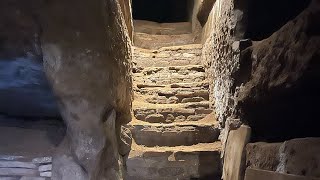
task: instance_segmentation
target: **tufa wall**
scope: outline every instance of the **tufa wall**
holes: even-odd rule
[[[53,173],[53,179],[122,179],[121,160],[118,151],[116,127],[118,130],[121,123],[129,122],[130,118],[131,92],[131,44],[119,2],[111,0],[84,0],[78,1],[72,0],[70,1],[46,1],[42,13],[42,33],[41,37],[44,65],[48,77],[58,101],[61,114],[68,127],[68,138],[64,145],[71,152],[61,151],[54,160]]]

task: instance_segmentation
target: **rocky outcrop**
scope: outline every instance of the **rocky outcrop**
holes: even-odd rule
[[[85,0],[77,1],[49,1],[45,4],[43,22],[44,22],[43,33],[41,38],[45,69],[59,102],[59,106],[62,116],[68,127],[68,133],[70,140],[71,153],[73,160],[65,162],[75,162],[85,171],[86,179],[121,179],[122,174],[121,169],[121,160],[118,151],[116,128],[130,119],[131,89],[130,66],[130,46],[128,34],[122,14],[120,4],[116,1]],[[70,179],[76,179],[79,177],[74,177]]]
[[[243,81],[243,84],[240,89],[237,99],[238,100],[239,116],[253,128],[253,137],[257,139],[264,140],[278,141],[298,137],[319,136],[316,124],[320,124],[313,117],[319,111],[316,107],[316,103],[320,98],[318,93],[320,85],[319,71],[320,67],[318,61],[320,57],[320,33],[319,29],[320,25],[319,21],[320,15],[319,1],[314,1],[309,7],[296,18],[289,22],[270,37],[260,42],[254,42],[252,46],[243,51],[240,63],[240,71],[235,74],[236,80],[236,84],[240,86]]]

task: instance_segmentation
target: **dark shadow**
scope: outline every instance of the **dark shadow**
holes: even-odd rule
[[[309,4],[312,0],[279,0],[249,0],[248,7],[248,25],[245,37],[256,41],[265,39],[271,35],[279,29],[284,25],[290,20],[294,18],[302,12]]]
[[[133,19],[140,20],[145,20],[157,22],[162,23],[167,22],[165,23],[176,22],[185,22],[189,21],[192,7],[193,7],[193,0],[133,0],[132,3],[133,15]]]

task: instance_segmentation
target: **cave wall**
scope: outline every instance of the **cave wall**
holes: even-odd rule
[[[43,52],[44,66],[50,82],[57,97],[61,114],[68,127],[68,138],[64,146],[70,147],[70,152],[62,152],[54,158],[53,179],[122,179],[122,172],[121,157],[119,157],[117,139],[118,133],[116,133],[121,124],[130,121],[131,95],[131,44],[119,1],[110,0],[52,1],[48,0],[44,3],[42,11],[42,27],[41,44]]]
[[[132,0],[119,0],[119,1],[121,8],[122,12],[125,22],[128,32],[129,38],[130,36],[131,41],[133,41],[133,25],[132,8]]]
[[[210,82],[210,100],[215,110],[217,118],[220,123],[222,128],[224,128],[227,117],[231,117],[235,107],[233,86],[234,82],[233,74],[239,69],[239,59],[240,55],[238,39],[241,39],[242,34],[236,29],[241,25],[242,16],[239,16],[243,9],[239,9],[236,2],[232,0],[223,1],[221,0],[217,0],[214,4],[207,21],[202,31],[203,41],[204,45],[203,46],[202,61],[207,70],[207,75]]]
[[[39,38],[41,29],[37,13],[39,3],[35,1],[28,2],[24,2],[17,0],[4,0],[0,2],[0,67],[0,114],[9,116],[35,118],[39,117],[60,118],[60,114],[57,107],[54,96],[48,83],[46,78],[42,64],[42,55]]]
[[[238,129],[242,123],[250,126],[252,131],[249,142],[261,141],[274,142],[281,142],[295,138],[314,137],[319,137],[318,122],[316,115],[318,98],[319,86],[319,68],[318,64],[319,54],[319,6],[319,1],[314,0],[308,9],[295,18],[303,8],[294,6],[287,6],[291,9],[277,15],[285,17],[267,23],[273,32],[263,33],[263,41],[253,41],[244,38],[259,37],[249,32],[261,27],[255,25],[252,19],[256,19],[255,14],[258,10],[252,11],[249,1],[217,1],[216,1],[203,29],[202,38],[204,43],[202,60],[207,70],[207,75],[210,81],[210,100],[214,108],[222,129],[220,137],[224,146],[230,141],[229,132]],[[232,166],[233,161],[246,159],[242,152],[235,156],[235,151],[244,151],[244,149],[235,149],[230,146],[223,149],[222,156],[232,157],[229,164],[224,164],[224,167]],[[237,171],[244,168],[238,166],[237,169],[231,169],[230,173]],[[224,179],[231,179],[224,172]],[[287,19],[286,23],[280,20]],[[294,19],[288,23],[289,19]]]
[[[253,141],[257,141],[278,142],[294,138],[313,137],[320,137],[317,127],[320,123],[317,119],[317,102],[320,97],[318,93],[320,89],[319,63],[320,53],[319,49],[320,45],[319,3],[315,0],[310,6],[296,17],[287,23],[280,29],[264,40],[256,42],[251,46],[242,52],[241,61],[241,73],[243,78],[241,87],[237,98],[238,102],[239,116],[253,128]]]

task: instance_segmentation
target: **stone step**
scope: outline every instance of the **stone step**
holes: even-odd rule
[[[182,88],[156,88],[158,89],[147,88],[135,89],[136,96],[139,96],[144,98],[146,102],[156,104],[173,104],[182,103],[195,102],[208,101],[209,99],[209,90],[204,88],[199,87],[197,88],[184,89]]]
[[[143,49],[144,48],[134,47],[133,50],[133,61],[134,65],[133,70],[140,67],[157,67],[176,66],[193,65],[197,65],[201,64],[202,45],[200,44],[191,44],[187,45],[178,46],[164,47],[157,50]]]
[[[159,84],[149,83],[138,83],[134,82],[135,86],[136,87],[140,89],[144,88],[145,90],[153,88],[158,89],[162,89],[175,88],[186,89],[201,88],[208,89],[209,87],[209,83],[207,81],[203,81],[201,82],[183,83],[175,83],[163,85]]]
[[[137,94],[153,96],[155,95],[158,96],[163,96],[168,98],[173,96],[184,97],[182,98],[189,97],[193,97],[197,96],[207,98],[209,95],[209,91],[208,86],[202,86],[204,87],[200,87],[182,88],[174,88],[166,87],[160,88],[162,87],[154,88],[147,88],[149,87],[141,88],[136,88],[135,91]]]
[[[152,67],[144,68],[133,74],[133,79],[135,83],[140,84],[144,83],[158,85],[166,85],[176,83],[188,83],[201,82],[205,80],[205,74],[204,69],[202,66],[198,65],[196,66],[186,66],[164,67]]]
[[[158,180],[181,179],[197,179],[206,178],[214,180],[220,179],[221,175],[221,162],[220,160],[221,142],[213,142],[215,143],[202,144],[198,144],[190,146],[162,147],[146,147],[134,145],[126,161],[127,171],[127,179],[134,180],[147,180],[151,179]]]
[[[168,23],[159,23],[150,21],[142,20],[134,20],[133,23],[135,32],[145,33],[149,34],[164,35],[172,35],[183,34],[187,34],[192,32],[192,25],[190,22],[186,22]]]
[[[143,33],[135,32],[134,35],[134,39],[133,41],[135,46],[147,49],[158,49],[162,47],[174,46],[181,45],[191,44],[195,44],[195,38],[193,34],[189,34],[169,35],[155,35]]]
[[[201,72],[205,72],[205,68],[201,65],[188,65],[184,66],[177,66],[159,67],[141,67],[134,72],[134,76],[141,73],[145,75],[149,75],[157,73],[165,73],[169,72],[173,73],[177,73],[185,75],[191,73]]]
[[[187,146],[194,145],[200,143],[211,143],[217,141],[220,131],[218,127],[218,123],[212,124],[195,124],[191,125],[187,124],[179,124],[177,123],[167,124],[137,123],[133,123],[128,125],[128,126],[132,133],[133,137],[135,141],[138,145],[143,145],[148,147],[157,146],[170,146],[168,147],[177,146]]]
[[[173,104],[163,104],[141,103],[143,102],[137,103],[135,100],[133,103],[133,113],[135,118],[142,121],[153,123],[169,123],[176,122],[193,121],[197,121],[203,118],[214,111],[210,107],[210,101],[194,102],[183,103]]]

